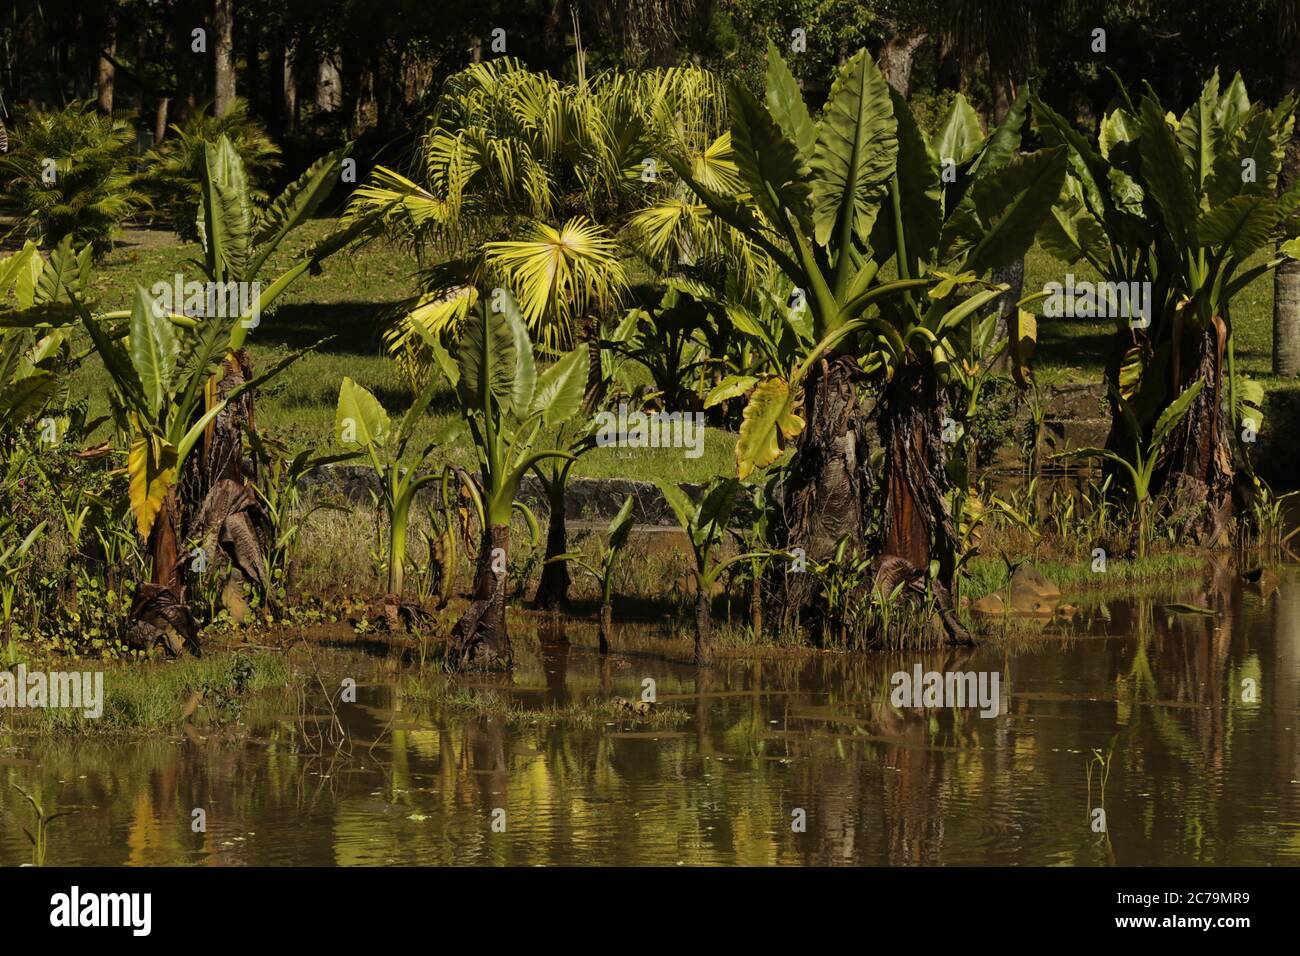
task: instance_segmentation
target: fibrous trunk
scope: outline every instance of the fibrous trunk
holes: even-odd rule
[[[941,439],[940,416],[941,409],[937,383],[930,367],[914,364],[901,368],[885,389],[880,415],[880,437],[884,447],[884,527],[879,568],[891,567],[891,579],[898,574],[900,558],[920,582],[925,580],[932,561],[938,561],[938,574],[928,581],[950,642],[971,643],[971,635],[957,620],[951,596],[958,546],[947,499],[946,454]]]
[[[1171,401],[1199,378],[1206,382],[1172,433],[1164,449],[1162,461],[1156,473],[1153,491],[1162,496],[1174,527],[1198,543],[1217,548],[1229,544],[1233,512],[1232,493],[1234,471],[1228,436],[1228,423],[1223,411],[1223,372],[1227,341],[1226,324],[1216,315],[1204,330],[1187,330],[1174,346],[1179,349],[1178,378],[1174,383]]]
[[[600,609],[598,638],[600,654],[604,655],[609,652],[609,639],[612,629],[612,606],[605,602]]]
[[[270,610],[278,611],[278,605],[270,586],[270,573],[265,560],[266,543],[264,539],[265,513],[244,472],[244,435],[254,428],[253,392],[246,392],[229,402],[206,431],[200,450],[188,460],[182,485],[182,496],[194,520],[194,527],[187,530],[186,537],[198,540],[206,556],[205,574],[225,573],[221,594],[223,605],[235,623],[243,623],[250,611],[245,591],[247,587],[263,595]],[[228,356],[208,397],[208,405],[223,400],[252,376],[248,350],[242,349]]]
[[[128,644],[146,651],[161,642],[174,657],[188,648],[198,656],[197,626],[188,607],[187,586],[181,564],[185,558],[180,549],[181,507],[174,487],[165,496],[150,533],[147,546],[153,564],[151,580],[140,588],[135,597],[131,611]]]
[[[534,600],[535,605],[540,609],[566,611],[569,606],[568,592],[570,584],[567,562],[552,560],[567,552],[567,532],[566,525],[564,483],[558,479],[548,488],[549,510],[545,562]]]
[[[786,482],[784,504],[786,530],[784,544],[787,550],[801,549],[809,562],[831,558],[840,539],[848,538],[851,552],[861,547],[864,540],[867,449],[862,411],[855,382],[856,366],[849,357],[839,356],[821,361],[811,372],[805,384],[805,427],[799,438]],[[773,562],[773,583],[781,594],[782,611],[788,623],[795,618],[817,631],[819,625],[816,584],[810,573],[787,573],[780,562]]]
[[[512,662],[512,653],[506,625],[506,597],[509,524],[497,524],[484,529],[477,564],[472,601],[454,628],[449,639],[447,661],[449,668],[456,670],[509,668]]]
[[[701,583],[697,585],[695,613],[695,642],[694,659],[696,664],[708,664],[711,660],[710,638],[711,632],[711,599],[708,588]]]

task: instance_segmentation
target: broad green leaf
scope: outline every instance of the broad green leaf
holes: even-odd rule
[[[481,299],[467,319],[457,349],[457,359],[460,375],[458,386],[464,403],[471,409],[487,412],[487,397],[492,396],[498,403],[507,404],[513,391],[513,375],[517,360],[515,341],[509,322],[503,315],[491,311],[487,303]]]
[[[910,259],[932,264],[935,260],[943,215],[940,159],[927,144],[905,100],[892,87],[890,91],[897,127],[898,152],[897,176],[905,244]],[[891,215],[878,217],[871,239],[872,250],[877,262],[894,256],[897,245]]]
[[[1109,264],[1112,254],[1110,241],[1103,226],[1083,204],[1079,198],[1066,194],[1052,207],[1051,214],[1045,221],[1038,234],[1038,242],[1049,254],[1070,265],[1084,258],[1094,264]]]
[[[1211,173],[1222,142],[1223,130],[1215,120],[1215,113],[1219,103],[1219,76],[1216,68],[1195,103],[1184,114],[1178,126],[1177,140],[1194,192],[1199,195]]]
[[[1239,373],[1233,385],[1233,391],[1236,403],[1234,411],[1234,421],[1239,427],[1249,423],[1250,428],[1257,433],[1262,430],[1264,419],[1265,390],[1261,382],[1245,377]]]
[[[1226,134],[1232,134],[1251,110],[1251,104],[1240,72],[1238,70],[1220,95],[1214,111],[1215,120],[1223,129]]]
[[[984,145],[985,139],[978,115],[960,91],[954,99],[948,114],[933,144],[933,150],[941,163],[951,162],[958,166],[962,166],[975,157]]]
[[[1139,150],[1146,187],[1161,211],[1166,227],[1172,232],[1175,242],[1190,244],[1194,241],[1194,231],[1198,205],[1192,181],[1174,133],[1168,124],[1158,103],[1148,95],[1142,98],[1141,115],[1141,133]]]
[[[809,190],[806,180],[807,167],[794,142],[788,139],[763,107],[748,90],[739,85],[733,85],[729,93],[733,156],[742,180],[748,188],[754,202],[769,222],[781,227],[789,214],[802,232],[808,232],[810,223]]]
[[[693,538],[696,525],[697,507],[687,494],[678,486],[656,478],[655,483],[677,519],[679,526]]]
[[[540,374],[534,394],[531,413],[542,413],[544,423],[550,428],[567,421],[577,415],[584,399],[588,373],[589,351],[584,347],[579,347],[567,353]]]
[[[756,376],[746,375],[728,375],[709,392],[703,405],[707,409],[717,405],[724,401],[743,395],[756,385],[758,380]]]
[[[810,163],[814,155],[817,138],[817,128],[811,117],[798,84],[774,43],[769,39],[767,57],[766,102],[768,110],[786,137],[795,144],[804,164]]]
[[[200,168],[201,199],[197,224],[205,255],[205,267],[212,281],[245,281],[252,239],[251,202],[242,160],[227,137],[223,135],[216,143],[204,143],[204,160]]]
[[[626,542],[634,523],[633,516],[634,496],[628,495],[619,511],[612,520],[609,526],[609,533],[608,550],[616,553]]]
[[[1021,134],[1027,112],[1029,100],[1029,84],[1022,84],[1018,93],[1002,122],[989,136],[980,154],[971,168],[971,174],[977,177],[986,175],[1002,167],[1016,155],[1021,145]]]
[[[507,293],[502,300],[502,314],[505,318],[512,340],[513,361],[507,365],[505,352],[498,355],[503,364],[499,371],[501,375],[509,375],[511,382],[509,400],[510,408],[522,417],[532,405],[537,379],[536,365],[527,328],[514,298]],[[498,376],[494,371],[493,378]]]
[[[137,286],[129,324],[129,354],[145,395],[151,417],[157,419],[163,406],[169,399],[176,367],[177,343],[174,328],[168,316],[156,314],[155,304],[143,287]]]
[[[1015,158],[999,169],[976,180],[956,212],[945,225],[940,247],[943,261],[963,259],[961,270],[972,270],[981,273],[1014,261],[1025,254],[1060,193],[1066,170],[1065,149],[1054,147]]]
[[[864,48],[837,71],[821,120],[812,166],[813,172],[813,219],[817,243],[826,246],[834,235],[841,249],[850,235],[866,243],[897,161],[897,134],[888,85]]]
[[[1200,216],[1197,226],[1197,237],[1200,244],[1217,249],[1226,246],[1237,259],[1245,259],[1261,248],[1271,243],[1277,218],[1276,203],[1271,199],[1258,195],[1234,197]]]
[[[384,447],[390,437],[391,431],[389,416],[377,398],[369,391],[356,383],[349,377],[345,377],[340,387],[336,409],[335,440],[346,448]]]

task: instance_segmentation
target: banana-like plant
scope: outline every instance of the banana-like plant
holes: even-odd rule
[[[1152,525],[1151,507],[1153,478],[1167,443],[1205,385],[1205,380],[1197,378],[1177,398],[1162,411],[1148,437],[1131,404],[1121,395],[1115,393],[1112,397],[1128,429],[1131,441],[1130,454],[1124,455],[1108,448],[1086,447],[1070,451],[1059,457],[1074,458],[1095,458],[1112,462],[1124,470],[1129,477],[1136,526],[1134,530],[1137,557],[1144,558],[1151,537]]]
[[[864,371],[884,379],[879,425],[885,448],[886,529],[882,549],[926,570],[935,559],[941,589],[954,574],[952,535],[942,487],[944,452],[938,436],[939,388],[951,355],[946,340],[1006,289],[979,281],[980,274],[1023,255],[1060,188],[1065,166],[1061,149],[1017,158],[1025,106],[1022,98],[1003,127],[985,139],[968,116],[951,119],[934,145],[926,141],[902,98],[892,91],[864,50],[840,67],[819,121],[815,121],[777,48],[769,46],[765,104],[738,86],[731,89],[732,155],[749,197],[741,199],[708,189],[679,156],[673,168],[715,214],[746,235],[792,281],[797,305],[807,310],[808,335],[789,370],[759,377],[750,394],[735,453],[740,477],[777,460],[784,445],[796,441],[784,503],[792,541],[818,560],[845,538],[858,543],[866,536],[866,453],[857,384]],[[811,587],[798,586],[786,594],[787,611],[812,601]],[[882,280],[882,266],[892,260],[897,278]]]
[[[580,374],[582,350],[574,350],[539,373],[525,320],[509,293],[497,299],[502,311],[492,311],[482,299],[466,318],[454,357],[432,338],[436,360],[455,390],[463,418],[455,421],[468,429],[478,455],[479,487],[470,486],[482,531],[471,604],[454,627],[449,644],[447,662],[452,669],[508,667],[512,662],[505,607],[511,517],[514,510],[524,510],[531,527],[536,525],[529,512],[515,499],[524,476],[547,459],[572,459],[577,456],[565,449],[537,448],[544,429],[553,429],[578,415],[582,406],[585,378]]]
[[[723,558],[715,558],[714,552],[725,536],[741,483],[733,478],[716,478],[708,484],[697,503],[682,487],[659,480],[655,482],[689,541],[695,563],[695,580],[694,651],[696,664],[708,664],[711,660],[710,646],[712,589],[723,573],[735,564],[770,556],[774,551],[758,550],[740,553]]]
[[[1279,172],[1294,123],[1294,98],[1288,96],[1273,110],[1249,97],[1239,74],[1223,87],[1216,71],[1181,118],[1169,113],[1150,87],[1136,102],[1121,85],[1121,104],[1102,117],[1096,148],[1050,107],[1035,99],[1033,106],[1041,136],[1069,151],[1068,177],[1041,240],[1044,247],[1064,263],[1089,262],[1106,282],[1149,292],[1142,315],[1107,294],[1117,327],[1106,375],[1113,395],[1124,398],[1147,438],[1165,410],[1197,380],[1206,383],[1165,443],[1166,453],[1152,475],[1152,492],[1164,498],[1184,532],[1209,544],[1226,544],[1230,536],[1234,466],[1228,430],[1259,422],[1260,389],[1245,383],[1237,372],[1231,320],[1231,301],[1247,285],[1300,253],[1300,187],[1276,196]],[[1108,448],[1122,455],[1130,436],[1127,416],[1115,398]],[[1255,262],[1256,254],[1280,242],[1279,252]]]
[[[365,453],[381,484],[381,499],[385,507],[388,526],[387,545],[387,593],[385,605],[390,625],[396,625],[403,594],[407,535],[411,505],[422,488],[441,479],[441,473],[423,470],[428,458],[444,438],[440,433],[412,457],[406,454],[417,424],[427,409],[438,382],[431,378],[404,415],[394,432],[388,414],[376,396],[346,376],[340,387],[336,411],[335,440],[348,451]]]
[[[314,214],[339,182],[349,145],[321,157],[262,210],[253,205],[254,191],[237,149],[225,135],[202,147],[196,227],[202,243],[202,257],[194,263],[226,306],[215,311],[233,311],[237,320],[229,324],[223,365],[207,385],[203,412],[224,401],[226,405],[205,430],[200,453],[192,458],[183,483],[190,512],[206,517],[202,536],[209,561],[217,561],[219,540],[233,542],[222,554],[230,559],[230,586],[222,591],[228,609],[238,621],[243,611],[241,593],[244,583],[265,589],[270,578],[256,528],[263,520],[255,492],[243,476],[244,440],[253,416],[254,391],[241,387],[254,376],[245,342],[266,311],[304,274],[318,272],[323,261],[365,235],[364,222],[341,228],[318,242],[279,275],[262,285],[264,267],[286,237]],[[212,311],[210,298],[203,311]],[[236,389],[241,397],[230,401]]]
[[[570,562],[593,577],[600,588],[599,626],[598,631],[599,652],[603,655],[608,653],[612,619],[613,575],[617,558],[626,544],[633,524],[634,497],[629,495],[608,526],[608,540],[595,564],[589,563],[580,552],[569,552],[554,560]]]
[[[72,302],[111,380],[110,403],[120,433],[126,436],[130,499],[138,533],[147,544],[152,563],[151,581],[139,589],[132,612],[133,641],[148,647],[161,640],[174,655],[187,646],[197,650],[197,627],[187,605],[188,587],[181,565],[189,558],[184,549],[186,535],[177,490],[178,478],[209,425],[233,399],[278,375],[307,351],[293,353],[256,378],[246,380],[204,409],[208,386],[225,355],[235,316],[198,319],[164,312],[144,288],[138,286],[122,340],[72,292]]]

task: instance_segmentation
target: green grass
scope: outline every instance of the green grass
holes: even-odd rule
[[[1173,552],[1165,552],[1134,560],[1112,558],[1107,561],[1105,573],[1093,572],[1091,557],[1068,560],[1047,560],[1034,562],[1035,567],[1067,597],[1094,590],[1122,590],[1127,594],[1148,586],[1164,590],[1182,585],[1204,571],[1206,564],[1204,557]],[[1003,593],[1008,585],[1008,569],[1001,558],[977,557],[969,563],[969,579],[963,584],[962,595],[974,601],[991,593]]]
[[[1036,375],[1046,384],[1057,385],[1095,384],[1100,380],[1111,345],[1115,322],[1111,319],[1039,318],[1039,345],[1033,360]],[[1299,387],[1300,383],[1272,378],[1272,326],[1273,282],[1271,273],[1257,279],[1238,294],[1232,304],[1233,333],[1239,367],[1248,375],[1265,381],[1265,387]],[[1024,294],[1039,291],[1049,282],[1063,282],[1066,273],[1073,273],[1076,282],[1099,281],[1100,275],[1084,261],[1068,267],[1035,245],[1026,256]],[[1267,259],[1271,249],[1259,253],[1241,267],[1243,271]]]
[[[1,711],[0,717],[12,730],[81,736],[123,734],[147,735],[175,732],[185,719],[185,709],[195,691],[203,691],[203,702],[191,717],[196,724],[213,726],[231,722],[241,717],[245,706],[258,693],[292,689],[305,680],[281,655],[265,652],[216,652],[202,658],[185,657],[172,662],[157,661],[145,666],[130,662],[74,665],[78,669],[103,671],[103,712],[99,718],[87,718],[81,709],[44,708]],[[49,663],[48,668],[67,670],[70,666],[66,660]],[[47,666],[28,663],[29,672]]]

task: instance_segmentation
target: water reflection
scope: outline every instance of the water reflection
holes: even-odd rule
[[[1084,612],[1072,634],[1022,648],[726,661],[699,672],[655,635],[621,628],[612,660],[596,655],[594,630],[574,624],[521,639],[513,684],[493,686],[523,708],[565,708],[618,695],[634,699],[652,677],[661,707],[682,707],[690,717],[672,729],[604,716],[590,726],[522,722],[505,713],[436,720],[394,672],[375,668],[361,684],[358,703],[339,708],[342,738],[326,732],[334,718],[318,699],[305,714],[258,714],[242,736],[135,742],[0,740],[0,864],[27,862],[29,810],[9,782],[40,790],[48,810],[76,811],[51,825],[48,864],[372,864],[1019,864],[1296,864],[1300,853],[1300,570],[1248,585],[1227,567],[1173,597],[1120,600]],[[920,665],[926,670],[998,671],[1005,700],[996,719],[958,708],[901,711],[890,704],[890,674]],[[1105,806],[1106,832],[1093,831],[1092,805]],[[1109,761],[1103,796],[1100,770],[1087,778],[1090,761]],[[334,664],[341,674],[364,663],[341,654]],[[206,811],[206,832],[194,832],[194,809]]]

